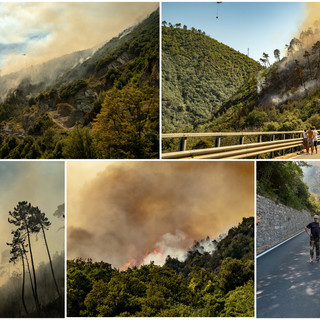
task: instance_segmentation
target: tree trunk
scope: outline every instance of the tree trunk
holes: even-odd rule
[[[20,254],[22,262],[23,268],[23,274],[22,291],[22,303],[25,311],[27,315],[29,314],[26,306],[24,297],[25,287],[25,268],[24,259],[24,255],[21,249],[20,250]]]
[[[25,253],[25,257],[27,264],[27,265],[29,276],[31,288],[34,299],[35,300],[36,308],[37,310],[37,300],[36,298],[33,284],[32,277],[30,269],[30,267],[27,255]]]
[[[49,259],[51,270],[53,278],[56,288],[58,294],[61,299],[61,295],[58,287],[58,284],[57,284],[54,272],[51,258],[47,242],[44,229],[42,223],[41,226],[44,238],[47,251]]]
[[[28,226],[26,220],[24,220],[26,228],[28,240],[29,247],[29,251],[30,255],[32,268],[33,272],[34,285],[34,289],[36,304],[37,310],[39,314],[40,312],[40,305],[38,297],[37,290],[36,276],[35,271],[33,258],[31,244],[30,238],[30,234]]]

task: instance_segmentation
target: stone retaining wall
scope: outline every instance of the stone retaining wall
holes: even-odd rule
[[[256,214],[260,217],[260,221],[256,228],[256,247],[257,253],[261,252],[271,247],[284,240],[290,236],[302,231],[307,224],[313,221],[311,213],[305,210],[301,211],[291,208],[259,195],[257,195]]]

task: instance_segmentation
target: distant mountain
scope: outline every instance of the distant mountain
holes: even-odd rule
[[[209,118],[224,102],[230,98],[247,79],[252,74],[256,74],[262,68],[260,64],[247,56],[211,38],[201,31],[194,28],[188,31],[186,25],[182,28],[172,26],[168,27],[164,26],[162,29],[162,116],[163,132],[169,132],[194,131],[200,123]]]
[[[0,106],[0,158],[158,158],[159,146],[158,133],[159,114],[159,12],[155,11],[141,23],[125,30],[111,40],[97,48],[76,52],[4,77],[0,78],[0,91],[4,98]]]

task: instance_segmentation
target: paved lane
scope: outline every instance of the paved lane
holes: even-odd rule
[[[309,263],[309,241],[307,233],[303,233],[283,244],[277,248],[257,259],[257,317],[268,318],[320,318],[320,263],[315,262]]]
[[[307,154],[306,152],[302,154],[298,155],[297,155],[291,159],[302,159],[309,160],[316,159],[320,159],[320,148],[318,148],[318,153],[315,153],[315,152],[311,155],[312,154]]]

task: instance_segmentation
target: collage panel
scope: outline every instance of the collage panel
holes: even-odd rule
[[[256,213],[257,217],[256,236],[256,291],[257,308],[256,312],[257,318],[320,318],[320,311],[318,304],[320,289],[320,281],[317,276],[319,268],[319,236],[320,230],[319,223],[320,205],[319,201],[320,195],[320,162],[314,161],[301,162],[297,161],[257,161],[256,165],[257,171],[257,178]]]
[[[112,162],[68,161],[67,166],[67,317],[132,317],[199,317],[254,317],[254,162],[218,162],[118,161]]]
[[[65,189],[64,162],[33,162],[0,161],[0,250],[1,254],[0,267],[0,318],[37,318],[41,317],[56,318],[63,318],[65,314],[65,211],[64,207],[65,197]]]
[[[320,165],[318,149],[320,66],[320,4],[316,2],[116,2],[1,2],[0,10],[0,160],[0,198],[0,318],[129,317],[207,317],[320,318],[318,303],[320,284],[316,277],[320,256]]]
[[[168,2],[162,1],[162,159],[262,159],[275,158],[320,159],[319,153],[312,151],[318,140],[319,116],[319,48],[320,4],[315,2]]]
[[[0,43],[0,159],[159,159],[159,2],[1,2],[0,7],[1,32]]]

